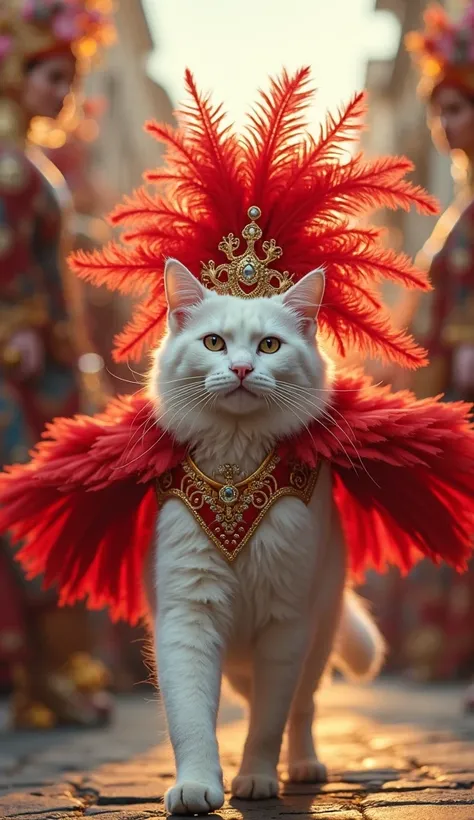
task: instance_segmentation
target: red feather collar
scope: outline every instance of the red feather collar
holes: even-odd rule
[[[155,427],[142,435],[149,408],[144,398],[128,397],[113,401],[102,416],[59,419],[50,425],[29,464],[14,467],[0,477],[0,533],[10,529],[15,541],[24,541],[19,558],[31,576],[44,573],[46,585],[59,584],[63,603],[88,597],[91,607],[109,606],[114,616],[134,621],[146,612],[141,581],[145,557],[153,534],[157,508],[154,481],[181,462],[186,454],[167,434]],[[314,468],[321,456],[331,463],[334,493],[346,538],[352,571],[359,575],[370,567],[382,569],[392,562],[406,571],[423,555],[463,569],[471,552],[471,534],[474,530],[474,436],[464,403],[446,404],[438,400],[417,401],[409,392],[394,394],[386,388],[373,387],[363,375],[340,375],[335,382],[331,414],[336,421],[323,428],[315,423],[308,431],[280,443],[279,453]]]

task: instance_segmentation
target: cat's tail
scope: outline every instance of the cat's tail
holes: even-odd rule
[[[343,607],[332,659],[332,664],[351,680],[366,681],[373,679],[379,672],[384,662],[386,649],[385,642],[373,619],[370,615],[363,600],[350,589],[346,589],[344,596]]]

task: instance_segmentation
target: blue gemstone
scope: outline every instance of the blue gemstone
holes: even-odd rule
[[[251,279],[253,278],[255,274],[255,270],[254,266],[250,263],[248,263],[244,266],[243,271],[243,276],[247,279]]]
[[[234,497],[234,491],[232,487],[226,487],[224,490],[224,494],[226,498],[231,499]]]
[[[252,219],[257,219],[259,218],[261,214],[260,210],[257,206],[253,206],[249,209],[248,213],[249,215]]]

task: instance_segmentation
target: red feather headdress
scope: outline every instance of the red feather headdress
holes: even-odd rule
[[[351,346],[370,355],[394,360],[411,369],[424,363],[424,352],[403,332],[393,329],[388,311],[381,304],[375,287],[384,277],[410,288],[429,289],[426,275],[414,268],[409,259],[381,246],[380,231],[355,225],[354,219],[381,207],[409,209],[412,205],[425,213],[436,213],[436,202],[421,189],[404,179],[412,167],[408,159],[391,157],[374,160],[348,154],[347,143],[355,140],[361,128],[361,118],[365,110],[364,95],[359,93],[339,115],[329,118],[316,141],[306,130],[305,112],[312,98],[308,67],[291,76],[285,72],[272,82],[269,93],[262,92],[243,132],[237,135],[226,122],[222,106],[214,106],[208,96],[201,96],[189,71],[185,75],[191,102],[178,113],[180,128],[148,123],[148,133],[167,145],[166,166],[146,175],[146,180],[158,186],[158,195],[144,186],[117,208],[111,217],[113,224],[126,227],[122,244],[114,243],[90,254],[78,251],[72,259],[72,267],[81,278],[129,294],[147,295],[137,307],[130,323],[116,339],[116,360],[140,359],[145,350],[155,346],[163,335],[166,313],[163,274],[165,257],[176,257],[199,278],[203,263],[211,259],[218,265],[226,261],[218,245],[229,232],[240,237],[251,205],[261,210],[262,241],[273,239],[283,249],[280,270],[292,272],[294,282],[314,268],[325,266],[327,291],[318,318],[320,330],[343,356]]]

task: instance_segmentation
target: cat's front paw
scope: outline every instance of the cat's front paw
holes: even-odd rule
[[[309,758],[290,763],[288,773],[290,782],[295,783],[315,783],[326,782],[328,778],[326,766],[315,758]]]
[[[233,779],[232,788],[232,793],[236,798],[251,800],[259,800],[272,798],[278,796],[279,786],[277,776],[273,776],[265,774],[240,774]]]
[[[224,792],[220,786],[210,786],[203,783],[188,781],[183,781],[168,790],[165,795],[165,807],[170,814],[179,815],[209,814],[215,810],[221,808],[225,799]]]

